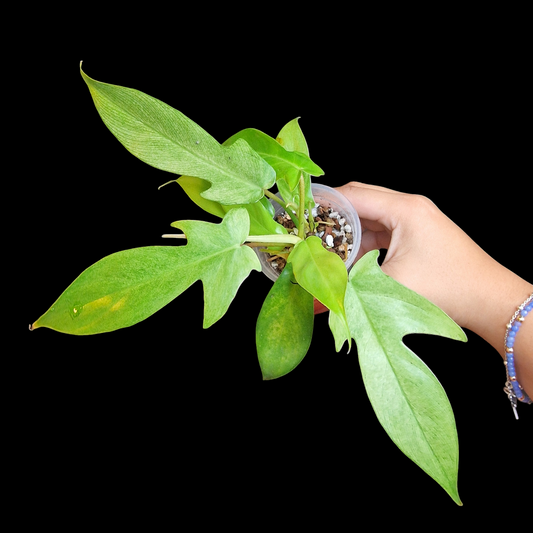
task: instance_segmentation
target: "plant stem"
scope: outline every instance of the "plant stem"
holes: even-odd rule
[[[311,202],[309,202],[308,209],[308,220],[311,232],[314,232],[316,228],[315,222],[313,214],[313,210],[314,204]]]
[[[248,243],[253,243],[254,245],[269,246],[290,245],[294,245],[303,240],[298,236],[290,234],[275,234],[273,235],[254,235],[248,236],[244,241]]]
[[[299,236],[290,234],[274,234],[270,235],[251,235],[246,238],[244,242],[249,243],[252,247],[261,246],[273,246],[286,245],[288,246],[296,244],[302,240]],[[187,239],[186,234],[165,234],[161,237],[166,238]]]
[[[300,197],[298,217],[299,219],[298,231],[298,235],[303,239],[305,235],[305,206],[304,202],[305,194],[305,184],[303,176],[303,173],[301,173],[299,181],[299,199]]]
[[[267,189],[264,189],[264,194],[269,198],[270,198],[276,202],[284,208],[286,213],[287,213],[297,228],[298,226],[299,228],[299,222],[292,210],[284,201]]]
[[[264,195],[273,200],[285,208],[286,208],[286,204],[284,203],[282,199],[281,199],[276,195],[269,190],[268,189],[264,189]]]

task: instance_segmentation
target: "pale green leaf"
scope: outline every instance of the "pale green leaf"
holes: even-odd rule
[[[256,339],[258,358],[264,380],[281,377],[294,369],[301,361],[308,351],[312,338],[314,317],[313,304],[313,296],[293,280],[292,271],[292,266],[289,262],[273,285],[264,302],[257,321],[256,330]]]
[[[448,493],[456,503],[461,504],[457,489],[458,463],[458,440],[453,412],[445,392],[437,379],[425,364],[401,341],[406,334],[419,333],[438,335],[457,340],[466,341],[465,333],[442,311],[426,299],[385,275],[377,263],[378,251],[371,251],[359,260],[352,268],[346,293],[345,308],[351,334],[356,343],[365,387],[377,417],[390,437],[404,453],[439,483]],[[338,350],[346,338],[345,330],[334,315],[330,315],[330,325],[334,333]]]
[[[230,147],[233,143],[244,140],[276,170],[277,180],[283,179],[287,181],[292,189],[296,187],[302,172],[317,176],[323,175],[322,169],[317,165],[306,155],[302,153],[294,151],[288,151],[274,139],[257,129],[249,128],[239,132],[234,135],[223,144]]]
[[[228,211],[219,202],[207,199],[203,197],[203,193],[210,188],[210,184],[205,180],[196,177],[182,175],[176,181],[182,188],[191,200],[205,211],[213,215],[223,218]]]
[[[307,143],[299,124],[298,118],[295,118],[284,126],[276,138],[277,142],[287,150],[292,152],[293,151],[299,152],[309,156],[309,151]]]
[[[209,188],[209,183],[199,178],[187,176],[182,176],[177,179],[177,183],[182,187],[191,200],[207,212],[219,217],[223,218],[228,211],[235,208],[244,207],[248,212],[250,219],[250,234],[257,235],[287,234],[287,230],[280,224],[274,220],[274,208],[268,199],[264,197],[257,202],[251,204],[237,205],[225,205],[203,198],[202,193]]]
[[[309,157],[309,151],[307,143],[300,126],[297,117],[285,125],[279,133],[276,139],[279,144],[289,151],[294,151],[303,153]],[[278,179],[277,184],[279,192],[286,203],[292,203],[299,204],[299,188],[298,184],[291,187],[287,181],[283,179]],[[303,172],[306,193],[305,202],[305,206],[314,205],[314,199],[312,195],[311,182],[311,177],[309,173]]]
[[[344,305],[347,282],[347,271],[344,263],[338,255],[324,248],[321,239],[315,236],[311,236],[297,244],[288,258],[288,263],[292,263],[294,275],[297,282],[338,317],[346,339],[350,341],[349,329],[347,323]]]
[[[208,327],[224,315],[242,282],[252,270],[262,270],[259,260],[251,248],[242,245],[248,234],[248,215],[245,209],[235,209],[230,211],[219,225],[200,221],[180,221],[172,225],[185,231],[188,241],[185,246],[149,247],[127,250],[107,256],[84,271],[63,293],[50,309],[33,324],[32,328],[45,327],[70,334],[85,335],[106,332],[130,326],[147,318],[179,295],[199,279],[203,282],[205,306],[204,315],[204,327]]]
[[[208,181],[212,186],[201,194],[204,198],[226,204],[239,204],[252,203],[262,198],[264,189],[270,188],[275,183],[275,172],[243,139],[227,147],[221,145],[208,133],[182,113],[159,100],[137,90],[99,82],[90,78],[82,71],[82,75],[88,86],[97,109],[104,123],[123,145],[135,156],[154,167],[174,173],[199,177]]]

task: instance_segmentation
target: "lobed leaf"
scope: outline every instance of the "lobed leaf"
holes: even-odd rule
[[[467,341],[464,331],[441,310],[426,299],[385,275],[377,263],[378,251],[371,251],[364,256],[352,267],[346,292],[345,308],[351,334],[357,345],[359,360],[366,390],[378,419],[391,438],[402,451],[440,484],[457,504],[461,504],[457,488],[458,466],[458,441],[454,415],[444,389],[430,370],[402,341],[403,336],[412,333],[421,333],[438,335],[461,341]],[[345,330],[335,315],[329,316],[338,351],[346,339]]]
[[[227,147],[221,145],[208,133],[182,113],[157,99],[137,90],[99,82],[89,77],[79,67],[82,75],[88,86],[97,109],[104,123],[123,145],[134,155],[145,162],[159,169],[175,173],[199,177],[209,182],[212,186],[201,194],[204,198],[226,204],[243,204],[256,202],[263,197],[263,190],[271,187],[275,182],[275,171],[245,141],[240,140]]]
[[[242,245],[248,234],[248,216],[245,209],[232,209],[219,225],[200,221],[180,221],[172,225],[184,231],[188,239],[187,245],[163,247],[157,246],[140,248],[118,252],[102,259],[84,271],[63,293],[50,309],[33,324],[32,329],[46,327],[65,333],[84,335],[106,332],[130,326],[145,319],[170,302],[198,280],[203,281],[205,305],[203,326],[207,328],[223,316],[242,282],[252,270],[261,271],[260,261],[250,247]]]
[[[176,180],[192,201],[206,211],[222,219],[229,210],[240,207],[244,207],[248,212],[250,220],[250,234],[257,235],[286,234],[287,230],[273,219],[274,214],[274,210],[271,204],[265,196],[260,201],[251,204],[237,205],[223,205],[217,202],[203,198],[202,193],[209,188],[209,183],[199,178],[188,176],[182,176]]]

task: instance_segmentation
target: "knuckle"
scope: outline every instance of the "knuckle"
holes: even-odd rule
[[[432,200],[425,196],[417,194],[411,194],[408,199],[410,209],[417,210],[432,211],[436,209],[436,206]]]

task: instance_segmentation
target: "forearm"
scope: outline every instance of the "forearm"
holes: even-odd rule
[[[356,207],[364,230],[361,242],[360,256],[372,249],[387,248],[387,253],[382,266],[383,271],[400,283],[422,295],[437,305],[461,326],[481,336],[504,357],[504,341],[507,325],[517,308],[533,291],[533,286],[494,260],[463,231],[428,199],[417,195],[410,195],[375,186],[352,182],[339,189]],[[517,377],[529,396],[533,398],[533,316],[528,316],[521,327],[514,346],[514,354]]]
[[[533,285],[518,276],[496,261],[459,228],[449,220],[443,220],[437,213],[438,224],[441,229],[446,227],[445,236],[440,238],[446,254],[437,258],[438,264],[432,259],[425,259],[434,263],[429,266],[433,274],[424,290],[428,293],[430,301],[434,297],[437,303],[460,325],[478,334],[490,344],[503,359],[505,350],[504,343],[506,327],[517,308],[533,291]],[[517,335],[514,353],[517,379],[529,396],[533,398],[533,316],[528,316]],[[436,275],[439,282],[433,287],[430,285],[436,281]],[[430,294],[436,290],[437,294]]]
[[[533,285],[518,276],[497,262],[482,249],[467,235],[448,219],[444,219],[442,214],[433,210],[434,224],[430,215],[425,215],[426,228],[438,235],[435,225],[447,230],[441,234],[439,244],[444,253],[439,255],[438,253],[419,255],[407,271],[413,272],[419,263],[426,272],[431,272],[430,276],[406,277],[406,271],[399,272],[394,260],[384,265],[389,274],[434,302],[453,318],[460,326],[470,330],[482,337],[503,357],[506,326],[519,305],[533,292]],[[524,322],[516,339],[515,350],[515,362],[518,380],[529,396],[533,398],[533,315]]]
[[[478,334],[494,347],[503,358],[505,354],[504,340],[506,331],[506,327],[517,308],[533,291],[533,285],[508,270],[491,259],[484,268],[478,280],[485,283],[485,289],[479,292],[475,305],[471,307],[467,320],[464,326]],[[524,321],[517,335],[514,350],[514,357],[517,376],[518,381],[529,396],[533,398],[533,316],[528,316]]]

